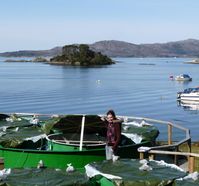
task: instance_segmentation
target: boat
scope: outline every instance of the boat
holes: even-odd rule
[[[190,64],[199,64],[199,58],[195,58],[197,59],[194,59],[190,61],[185,62],[185,63]]]
[[[181,74],[175,77],[176,82],[177,81],[192,81],[192,79],[189,75],[185,74]]]
[[[199,101],[199,87],[195,87],[197,88],[190,88],[183,90],[185,91],[179,92],[177,94],[177,99],[180,100],[184,100],[195,101]]]
[[[43,167],[65,169],[69,163],[76,168],[82,168],[89,163],[105,160],[105,146],[106,142],[105,138],[106,132],[106,124],[101,119],[102,115],[86,115],[82,114],[72,115],[50,115],[19,113],[12,114],[0,114],[0,157],[4,159],[4,168],[27,168],[38,167],[41,163]],[[131,122],[137,122],[131,120],[127,121],[128,117],[125,117],[125,122],[123,122],[122,139],[118,151],[118,155],[122,158],[136,158],[139,156],[137,149],[141,146],[152,146],[159,133],[158,129],[154,126],[148,125],[142,120],[143,127],[133,126]],[[129,135],[138,136],[138,143],[133,142],[129,137]],[[142,137],[140,140],[139,133]],[[131,133],[136,133],[137,129],[137,135]]]

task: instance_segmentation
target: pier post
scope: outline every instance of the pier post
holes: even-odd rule
[[[140,152],[140,160],[144,159],[144,152]]]
[[[189,156],[188,159],[188,165],[189,173],[193,173],[194,171],[195,157],[191,156]]]
[[[170,124],[168,124],[168,145],[171,145],[172,143],[172,125]]]
[[[175,154],[174,157],[174,164],[177,165],[178,165],[178,155]],[[178,146],[176,147],[175,148],[175,152],[178,152],[179,150]]]
[[[192,151],[191,146],[191,138],[190,138],[187,143],[188,143],[189,152],[191,152]]]
[[[4,158],[0,157],[0,170],[3,170],[4,168]]]

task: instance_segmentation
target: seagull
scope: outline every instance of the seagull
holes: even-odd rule
[[[6,169],[0,170],[0,180],[4,180],[11,172],[11,171],[10,167],[9,169]]]
[[[14,131],[17,132],[19,129],[19,127],[16,127]]]
[[[37,167],[38,169],[45,168],[43,160],[40,160],[38,163]]]
[[[14,120],[10,117],[5,119],[7,120],[5,121],[10,122],[14,122]]]
[[[74,168],[71,163],[69,164],[67,164],[66,172],[74,172],[75,169]]]
[[[119,158],[119,156],[112,155],[112,161],[114,162],[118,160]]]
[[[145,163],[146,164],[143,164],[140,168],[139,166],[139,170],[145,171],[149,171],[152,170],[152,167],[151,167]]]
[[[30,123],[34,125],[38,125],[39,121],[39,120],[40,119],[36,118],[35,114],[32,119],[31,118]]]
[[[145,159],[143,159],[138,162],[141,164],[147,164],[149,162]]]
[[[125,131],[129,129],[131,127],[129,126],[123,126],[123,128]]]
[[[147,166],[148,162],[146,159],[141,160],[139,161],[141,165],[142,163],[142,166],[138,168],[140,169],[138,170],[144,171],[148,171],[152,170],[152,166],[151,168],[148,164]]]

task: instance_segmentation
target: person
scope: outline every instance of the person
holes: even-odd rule
[[[106,159],[109,160],[113,158],[113,154],[115,157],[117,154],[118,146],[120,142],[121,136],[121,121],[115,117],[117,116],[113,110],[109,110],[106,115],[105,121],[107,125],[107,129],[106,140],[107,140],[105,149],[106,151]]]

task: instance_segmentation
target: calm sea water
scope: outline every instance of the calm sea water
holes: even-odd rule
[[[188,107],[191,105],[185,106],[179,106],[176,100],[176,93],[188,87],[194,87],[199,85],[199,65],[188,64],[184,64],[185,61],[189,61],[191,59],[179,58],[114,58],[118,61],[115,65],[92,68],[56,66],[40,63],[13,63],[3,62],[6,58],[0,58],[0,113],[23,112],[70,114],[76,113],[95,114],[105,114],[107,110],[111,108],[115,110],[117,115],[122,115],[146,117],[174,122],[190,129],[193,141],[199,141],[198,131],[199,127],[199,106]],[[170,75],[178,75],[182,73],[187,73],[193,78],[193,82],[183,83],[169,80]],[[160,136],[165,137],[166,129],[161,132]]]

